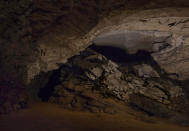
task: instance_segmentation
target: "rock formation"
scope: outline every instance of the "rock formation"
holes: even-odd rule
[[[137,52],[138,50],[142,50],[151,51],[154,58],[160,65],[163,68],[168,72],[170,73],[174,73],[178,74],[179,78],[177,79],[186,79],[188,78],[186,68],[188,67],[187,64],[187,53],[186,53],[188,42],[188,31],[185,27],[188,23],[188,17],[174,17],[156,16],[156,18],[143,18],[132,20],[132,23],[129,22],[129,20],[124,21],[124,22],[121,26],[116,28],[115,31],[111,28],[112,32],[103,34],[96,38],[95,42],[99,45],[107,45],[118,46],[124,49],[128,52],[133,53]],[[114,44],[116,40],[119,44]],[[147,10],[144,14],[149,12]],[[143,22],[142,19],[146,19]],[[111,36],[111,39],[107,38]],[[118,41],[116,37],[118,37],[119,41]],[[112,41],[114,42],[109,42]]]
[[[177,74],[178,78],[176,79],[185,80],[188,78],[187,70],[188,66],[184,66],[188,64],[187,58],[188,32],[187,28],[188,20],[188,9],[176,9],[159,9],[142,11],[129,15],[123,12],[122,14],[110,17],[100,21],[98,25],[94,28],[87,34],[81,37],[73,38],[69,37],[69,41],[71,47],[67,47],[58,39],[63,37],[58,35],[56,36],[57,40],[53,42],[50,40],[45,40],[46,38],[39,40],[40,48],[40,55],[36,61],[32,64],[28,65],[28,81],[41,71],[47,71],[59,68],[56,63],[65,63],[69,57],[73,56],[73,52],[78,52],[85,49],[89,45],[94,42],[98,43],[101,38],[107,36],[108,41],[104,41],[106,45],[110,45],[114,44],[116,47],[120,47],[124,48],[129,52],[133,54],[140,50],[146,50],[151,52],[153,57],[166,72],[173,74]],[[57,43],[56,45],[53,43]],[[110,39],[108,38],[113,37]]]
[[[179,83],[175,83],[168,78],[164,77],[159,77],[163,74],[158,74],[159,71],[156,71],[155,68],[148,64],[142,64],[138,63],[134,64],[128,61],[127,64],[120,62],[116,62],[116,63],[95,51],[92,46],[84,51],[77,55],[69,59],[67,63],[62,65],[58,71],[59,72],[54,75],[59,76],[52,80],[57,82],[56,84],[52,84],[48,83],[47,86],[40,89],[39,96],[44,100],[62,105],[65,108],[73,110],[85,111],[115,113],[117,109],[111,102],[107,101],[107,98],[114,100],[118,100],[118,102],[123,102],[148,113],[148,114],[153,115],[167,117],[173,116],[176,114],[188,114],[188,101],[182,87]],[[137,72],[139,68],[142,74]],[[180,103],[182,100],[182,104]]]
[[[61,104],[66,108],[78,110],[85,110],[95,112],[103,111],[104,112],[114,113],[117,109],[112,109],[112,103],[107,98],[128,104],[149,114],[161,116],[176,114],[188,115],[188,84],[187,82],[189,75],[188,47],[189,43],[189,4],[187,0],[110,0],[55,0],[51,1],[35,0],[31,1],[19,0],[2,0],[0,3],[0,21],[0,79],[0,113],[7,113],[27,106],[28,94],[37,96],[38,92],[41,99],[55,103]],[[114,48],[120,48],[125,53],[117,55],[121,50],[114,50],[107,52],[103,50],[104,46],[111,46]],[[87,48],[94,43],[93,47]]]

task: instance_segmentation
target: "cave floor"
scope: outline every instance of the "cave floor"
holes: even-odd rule
[[[46,103],[34,103],[29,105],[29,108],[16,112],[12,113],[8,115],[0,116],[0,131],[57,131],[121,131],[125,130],[130,131],[159,131],[188,131],[189,127],[184,127],[172,124],[163,120],[158,118],[146,117],[140,113],[132,111],[130,108],[125,107],[126,112],[119,112],[115,114],[94,113],[80,112],[74,112],[64,109],[57,105]],[[143,116],[143,117],[135,117],[137,116]]]

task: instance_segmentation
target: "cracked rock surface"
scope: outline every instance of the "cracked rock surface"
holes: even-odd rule
[[[116,109],[113,104],[105,99],[109,98],[113,100],[118,100],[118,102],[124,102],[125,104],[129,104],[135,107],[152,115],[162,116],[166,116],[172,115],[176,112],[182,111],[182,113],[187,114],[187,109],[183,110],[184,106],[178,102],[186,103],[183,105],[187,106],[187,99],[185,99],[185,95],[182,88],[179,84],[175,84],[173,81],[168,78],[164,78],[160,77],[159,71],[155,71],[155,68],[148,64],[129,65],[121,65],[122,63],[114,62],[103,55],[88,47],[86,50],[75,56],[69,59],[67,63],[62,65],[57,74],[56,73],[58,83],[54,85],[45,87],[40,90],[40,97],[45,100],[62,105],[65,108],[73,110],[88,111],[95,112],[99,112],[103,111],[109,113],[115,113]],[[135,74],[136,68],[142,70],[143,70],[142,74],[137,72]],[[47,96],[42,93],[48,92],[48,90],[52,92]],[[133,67],[128,70],[128,66]],[[151,104],[151,107],[147,106]]]
[[[29,82],[35,75],[40,74],[40,71],[48,72],[48,71],[56,69],[59,67],[56,63],[65,63],[67,59],[76,54],[80,51],[85,50],[87,46],[93,43],[102,43],[102,45],[113,45],[116,47],[120,47],[133,54],[140,50],[145,50],[150,51],[153,57],[164,70],[169,73],[176,75],[175,79],[184,80],[188,79],[188,55],[188,32],[189,34],[188,25],[189,21],[188,8],[164,8],[160,9],[152,9],[133,12],[130,13],[126,10],[114,15],[105,17],[98,22],[98,24],[87,33],[81,36],[75,37],[71,35],[65,38],[68,34],[62,33],[56,34],[56,37],[43,37],[38,41],[39,47],[39,56],[36,61],[28,65],[28,75],[27,77]]]

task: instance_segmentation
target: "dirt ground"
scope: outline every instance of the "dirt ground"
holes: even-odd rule
[[[135,112],[128,108],[126,108],[124,113],[119,112],[115,114],[94,113],[80,112],[73,112],[62,108],[58,105],[51,104],[47,103],[34,103],[29,105],[28,109],[22,110],[21,111],[12,113],[8,115],[0,116],[0,131],[189,131],[189,127],[184,127],[172,124],[161,119],[157,118],[144,117],[142,118],[136,117],[136,113],[140,115],[142,114],[138,112]]]

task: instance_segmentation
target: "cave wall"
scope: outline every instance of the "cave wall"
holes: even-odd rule
[[[1,86],[5,83],[12,83],[12,85],[17,85],[21,86],[26,77],[26,70],[27,64],[31,63],[32,59],[30,60],[29,58],[34,55],[33,49],[35,48],[34,44],[31,43],[31,30],[29,16],[32,9],[32,4],[30,0],[27,1],[23,0],[1,0],[0,3],[0,34],[0,80]]]
[[[183,16],[186,14],[181,12],[179,14],[176,8],[185,7],[185,8],[189,7],[187,0],[107,0],[42,0],[35,0],[31,1],[17,0],[2,0],[0,4],[1,17],[1,34],[0,38],[1,46],[1,55],[0,53],[1,61],[1,80],[12,81],[17,81],[17,83],[27,83],[37,74],[41,71],[49,71],[58,68],[57,63],[64,63],[70,57],[87,47],[98,34],[105,31],[107,27],[118,25],[127,17],[143,10],[147,10],[157,8],[160,10],[165,7],[174,8],[173,14],[177,14],[177,16]],[[143,14],[143,16],[148,15],[152,17],[159,11],[151,13]],[[170,17],[172,10],[168,10]]]
[[[93,40],[101,34],[105,34],[109,32],[120,32],[124,31],[129,32],[135,32],[136,35],[127,36],[131,44],[134,43],[138,43],[138,47],[133,47],[129,50],[132,52],[137,52],[140,48],[145,49],[147,43],[151,43],[158,46],[164,45],[168,45],[162,49],[155,51],[152,55],[157,62],[169,73],[175,73],[179,75],[179,79],[188,79],[188,60],[187,50],[188,40],[188,16],[188,8],[163,8],[157,9],[142,10],[132,13],[128,12],[128,10],[124,11],[118,15],[106,17],[98,22],[97,26],[94,27],[90,32],[83,36],[77,37],[67,37],[67,39],[63,39],[64,34],[60,34],[56,35],[53,39],[49,40],[50,37],[41,39],[38,41],[40,44],[40,49],[46,53],[41,55],[35,65],[30,65],[31,74],[28,76],[35,76],[38,72],[43,71],[47,71],[52,70],[58,68],[58,63],[65,63],[69,57],[84,49],[89,45],[92,44]],[[159,42],[158,40],[164,33],[168,33],[167,39],[165,42],[162,38]],[[61,41],[62,39],[67,40],[68,44]],[[154,36],[148,37],[147,38],[147,34],[150,34]],[[134,39],[137,38],[142,38],[140,39]],[[118,43],[113,43],[116,45]],[[141,43],[146,43],[144,45]]]
[[[185,79],[189,77],[188,44],[189,41],[188,36],[189,31],[188,24],[188,20],[189,4],[188,0],[1,0],[0,3],[0,108],[0,114],[18,110],[18,109],[26,107],[28,99],[28,92],[31,93],[30,91],[26,90],[31,81],[39,74],[57,69],[71,57],[77,54],[92,44],[94,39],[100,35],[108,32],[120,30],[125,30],[138,32],[143,31],[147,31],[170,32],[172,35],[171,48],[167,48],[162,52],[157,52],[152,54],[153,57],[158,63],[162,67],[169,73],[178,73],[181,79]]]
[[[134,50],[135,53],[138,49],[146,49],[148,41],[151,41],[151,44],[157,46],[159,43],[159,45],[164,44],[162,43],[169,45],[158,51],[152,52],[152,55],[162,68],[164,68],[167,72],[172,73],[176,73],[179,75],[179,79],[188,79],[188,28],[187,28],[189,23],[188,20],[188,10],[187,8],[183,9],[175,8],[164,9],[166,8],[163,9],[159,9],[142,11],[133,15],[130,16],[124,19],[120,20],[121,22],[118,24],[113,24],[104,29],[103,33],[101,34],[108,34],[108,32],[116,31],[119,32],[123,31],[130,32],[138,32],[139,35],[135,34],[135,35],[129,37],[129,43],[127,40],[127,44],[130,43],[134,42],[135,44],[139,43],[140,46],[136,47],[136,46],[131,50],[130,48],[130,51]],[[162,36],[166,32],[170,33],[170,36],[167,42],[162,39],[163,42],[155,40],[155,38],[149,37],[148,32],[151,31],[151,35],[154,37]],[[141,32],[146,32],[142,36]],[[137,41],[140,37],[142,41]],[[128,39],[127,36],[126,39]],[[150,51],[149,48],[148,51]],[[155,34],[157,35],[152,35]],[[98,41],[98,36],[97,39]],[[143,41],[145,40],[146,42]]]

